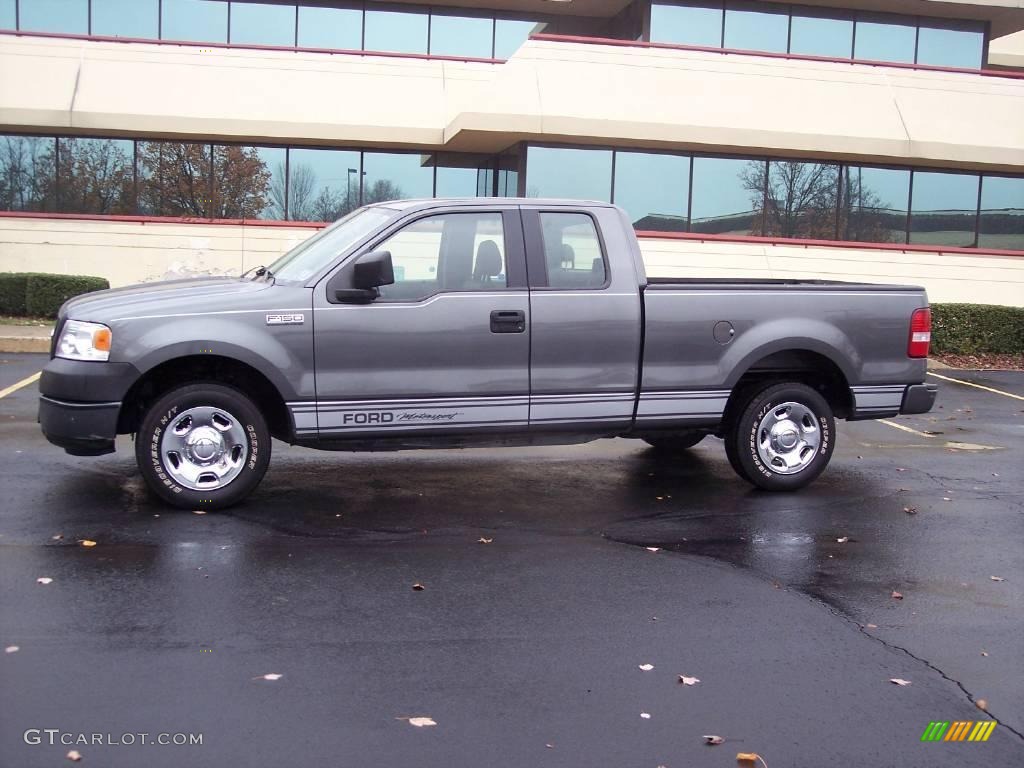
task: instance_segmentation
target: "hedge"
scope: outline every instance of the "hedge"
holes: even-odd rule
[[[55,317],[62,304],[70,298],[94,291],[108,289],[110,284],[105,278],[86,276],[38,273],[0,273],[0,314],[23,316]]]
[[[931,351],[935,353],[966,354],[992,353],[1003,354],[1024,354],[1024,307],[950,303],[946,304],[932,304],[932,334]]]

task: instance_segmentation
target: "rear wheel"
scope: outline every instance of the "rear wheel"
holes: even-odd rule
[[[773,385],[754,393],[726,435],[727,455],[739,475],[762,489],[779,491],[800,489],[813,481],[827,466],[834,448],[835,424],[832,411],[828,403],[817,391],[802,383],[784,383]]]
[[[235,388],[213,383],[198,383],[177,388],[164,395],[147,410],[136,438],[136,458],[141,473],[153,492],[168,503],[183,509],[221,509],[236,503],[249,494],[259,484],[269,464],[271,444],[269,431],[263,417],[249,398]]]
[[[707,433],[696,431],[690,431],[688,432],[679,432],[661,436],[646,436],[641,438],[647,443],[655,449],[669,453],[679,452],[693,447],[703,440]]]

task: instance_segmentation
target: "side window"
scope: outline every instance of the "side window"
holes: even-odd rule
[[[605,285],[607,277],[606,265],[597,231],[592,218],[588,215],[580,213],[566,213],[540,212],[540,218],[548,277],[548,286],[555,288],[600,288]]]
[[[501,212],[455,213],[430,216],[414,221],[378,245],[374,250],[386,250],[391,253],[396,283],[380,287],[380,299],[387,301],[414,301],[424,299],[439,292],[500,290],[507,287],[504,232]]]

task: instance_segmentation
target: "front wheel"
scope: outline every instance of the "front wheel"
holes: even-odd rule
[[[160,397],[146,412],[136,438],[135,448],[137,464],[150,489],[164,501],[182,509],[221,509],[236,503],[249,494],[261,481],[270,461],[271,441],[265,419],[250,399],[236,388],[214,383],[196,383],[177,388]]]
[[[823,471],[829,462],[834,449],[835,423],[832,411],[827,401],[811,387],[798,383],[783,383],[770,386],[752,395],[726,436],[730,459],[740,476],[762,489],[775,491],[796,490],[809,484]]]

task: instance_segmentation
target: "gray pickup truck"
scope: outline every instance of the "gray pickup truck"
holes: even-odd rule
[[[179,508],[226,508],[256,488],[270,463],[271,439],[334,451],[577,443],[607,437],[638,438],[665,452],[689,448],[709,434],[722,438],[730,464],[741,477],[764,490],[795,490],[814,480],[828,464],[835,445],[835,418],[866,419],[929,411],[937,388],[924,384],[931,314],[923,288],[803,280],[648,279],[636,238],[625,212],[609,204],[556,200],[482,198],[387,202],[356,210],[267,266],[240,277],[179,280],[98,292],[68,301],[58,315],[50,361],[41,375],[39,420],[46,438],[75,456],[112,453],[117,434],[133,434],[138,468],[156,495]]]

